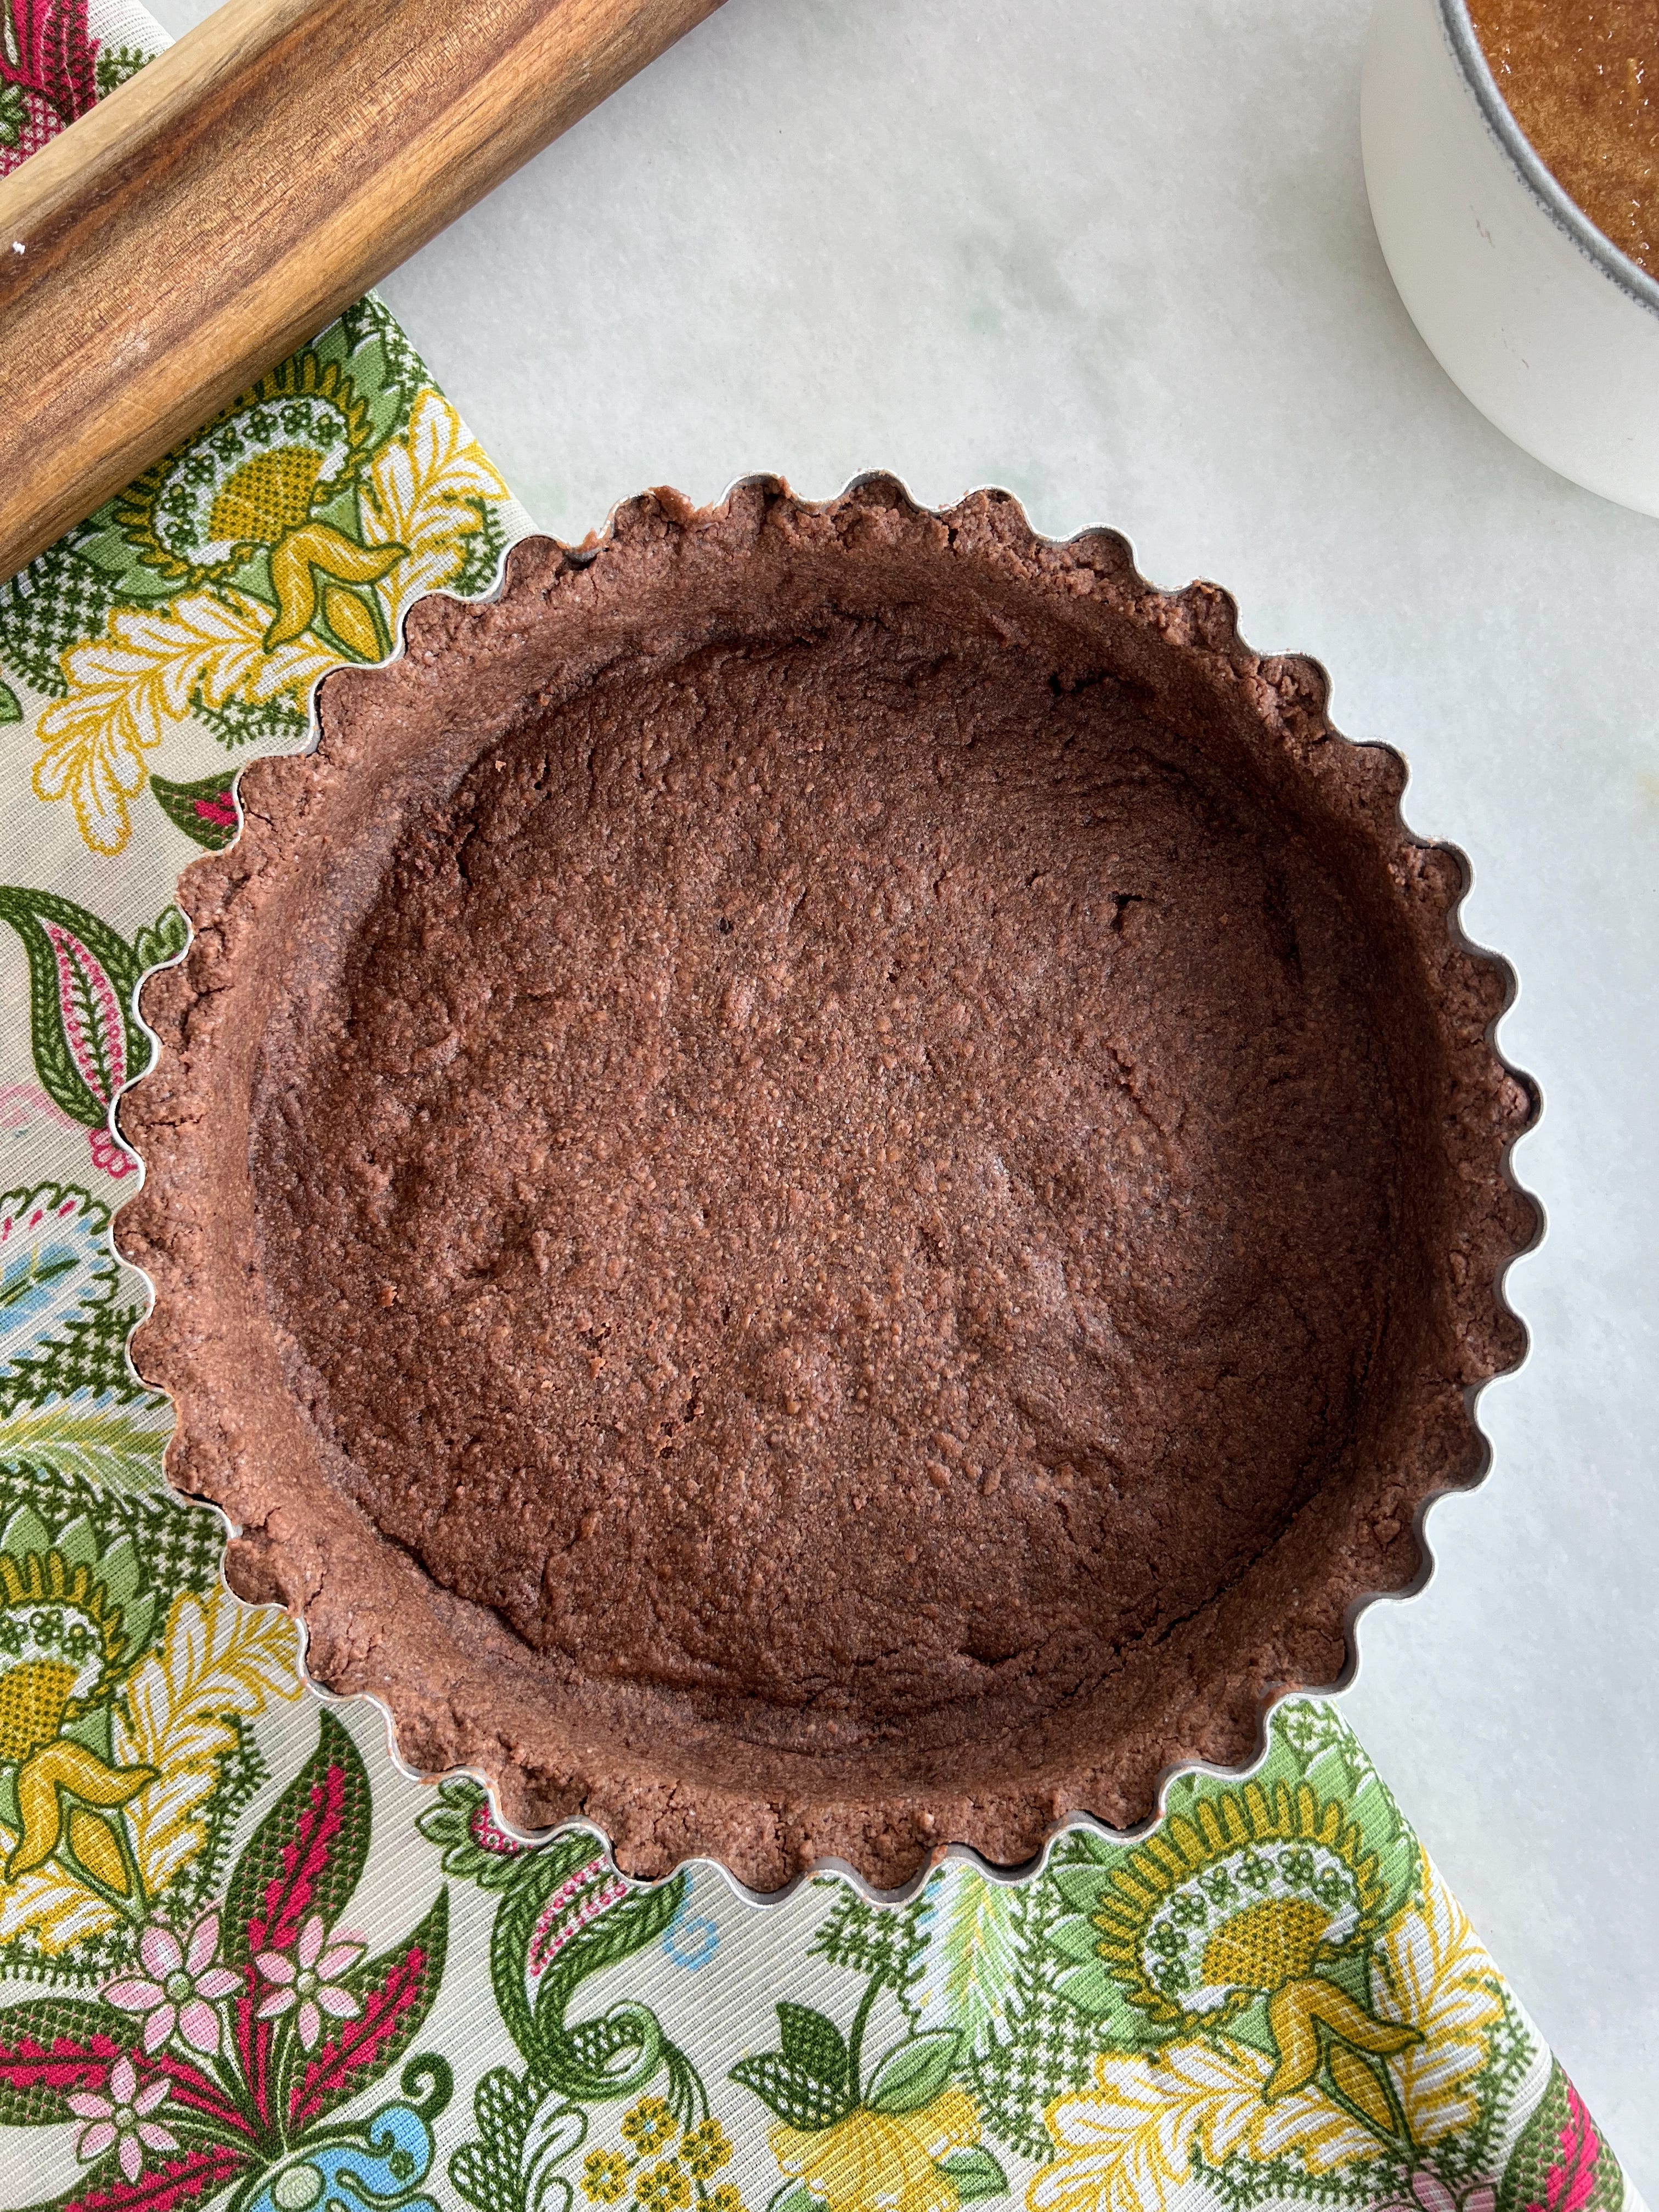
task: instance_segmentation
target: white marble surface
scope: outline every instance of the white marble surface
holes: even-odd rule
[[[1158,582],[1213,576],[1234,591],[1253,643],[1312,652],[1333,672],[1336,718],[1353,736],[1391,741],[1411,760],[1410,820],[1474,856],[1469,930],[1512,958],[1522,983],[1502,1042],[1542,1082],[1547,1110],[1518,1163],[1550,1213],[1547,1241],[1510,1279],[1534,1341],[1527,1367],[1484,1401],[1496,1464],[1485,1490],[1435,1510],[1436,1578],[1422,1597],[1369,1615],[1348,1714],[1646,2195],[1659,2204],[1659,527],[1551,477],[1475,416],[1424,351],[1391,290],[1367,217],[1356,109],[1367,0],[730,0],[721,14],[395,276],[385,294],[523,500],[559,535],[580,538],[623,495],[665,480],[706,501],[744,471],[774,470],[813,496],[883,465],[934,503],[988,482],[1012,488],[1045,532],[1115,524]],[[206,9],[150,0],[175,32]]]

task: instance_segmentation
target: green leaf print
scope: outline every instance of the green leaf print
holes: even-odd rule
[[[234,771],[220,771],[193,781],[178,782],[152,772],[149,788],[171,823],[195,842],[209,851],[220,851],[234,841],[240,824],[234,792]]]
[[[189,927],[182,912],[176,905],[170,905],[159,915],[155,923],[141,929],[133,940],[133,954],[142,971],[176,960],[189,942]]]
[[[1498,2212],[1530,2212],[1534,2206],[1571,2206],[1574,2212],[1620,2212],[1626,2197],[1622,2170],[1558,2061],[1553,2066],[1543,2097],[1522,2132],[1510,2155],[1498,2196]]]
[[[103,99],[138,72],[152,57],[146,50],[133,46],[112,47],[106,45],[100,46],[96,64],[96,77],[99,99]]]
[[[547,1956],[557,1954],[554,1965],[547,1969],[536,2006],[536,2020],[561,2019],[579,1983],[658,1941],[678,1913],[685,1893],[683,1875],[656,1888],[629,1892],[585,1923],[574,1923],[574,1932],[566,1935],[557,1923],[546,1923],[540,1931]],[[594,1884],[622,1885],[607,1862],[593,1875]],[[580,1905],[574,1899],[565,1924],[569,1927]],[[594,1846],[591,1837],[583,1839],[591,1853]]]
[[[29,964],[32,1054],[41,1085],[64,1112],[93,1130],[103,1129],[118,1090],[147,1066],[151,1046],[137,1018],[132,1000],[142,968],[132,949],[118,932],[89,911],[56,894],[26,887],[3,886],[0,888],[0,919],[15,929],[23,944]]]
[[[449,2175],[459,2194],[481,2212],[567,2212],[572,2199],[571,2184],[556,2169],[580,2147],[587,2130],[586,2115],[554,2094],[544,2095],[531,2080],[521,2081],[505,2068],[484,2075],[474,2094],[474,2112],[480,2138],[460,2144],[450,2157]]]
[[[291,2092],[293,2119],[310,2126],[392,2069],[417,2035],[439,1991],[447,1947],[447,1890],[441,1887],[432,1906],[407,1937],[382,1954],[357,1964],[344,1978],[344,1984],[360,2002],[360,2014],[333,2025],[325,2040],[309,2056],[289,2046],[289,2064],[296,2072],[303,2064],[303,2078]]]
[[[922,1980],[931,2002],[961,2028],[965,2050],[977,2050],[1002,2014],[1019,1967],[1022,1922],[1018,1892],[975,1873],[964,1871],[949,1889],[934,1922]]]
[[[474,2113],[480,2136],[460,2144],[450,2156],[449,2176],[460,2195],[480,2212],[515,2212],[522,2203],[521,2160],[526,2137],[537,2106],[537,2093],[526,2083],[521,2083],[509,2069],[498,2068],[484,2075],[474,2093]]]
[[[84,640],[101,635],[111,609],[121,597],[113,580],[67,541],[60,541],[11,579],[0,583],[0,659],[47,697],[64,697],[69,688],[60,663],[64,653]]]
[[[836,1881],[839,1895],[813,1937],[810,1955],[823,1958],[835,1966],[866,1974],[879,1973],[903,2002],[910,1985],[922,1972],[927,1893],[925,1889],[908,1905],[896,1907],[870,1904]]]
[[[939,2170],[951,2179],[961,2203],[969,2203],[1007,2193],[1009,2185],[1006,2175],[994,2157],[981,2146],[957,2151],[937,2161]]]
[[[156,1426],[154,1412],[148,1420],[136,1417],[131,1407],[65,1404],[21,1407],[0,1421],[0,1467],[20,1468],[90,1483],[105,1491],[130,1493],[163,1490],[162,1455],[172,1424],[172,1408],[167,1401],[154,1401],[154,1410],[165,1415],[167,1426]]]
[[[63,1996],[36,1996],[0,2012],[0,2127],[57,2126],[71,2118],[69,2095],[101,2081],[112,2057],[133,2039],[133,2027],[98,2002]]]
[[[469,1778],[456,1776],[438,1784],[438,1802],[419,1816],[416,1825],[421,1834],[441,1849],[443,1872],[460,1879],[474,1881],[484,1890],[505,1889],[514,1884],[521,1863],[532,1847],[520,1843],[500,1828],[495,1820],[486,1790]]]
[[[241,1852],[226,1893],[224,1960],[228,1966],[240,1967],[258,1950],[289,1945],[304,1920],[314,1912],[334,1923],[355,1891],[367,1856],[372,1814],[369,1779],[354,1741],[333,1713],[322,1714],[318,1747],[275,1802]]]
[[[767,2203],[766,2212],[822,2212],[822,2200],[817,2197],[800,2182],[785,2182]]]
[[[830,2089],[837,2093],[847,2087],[849,2065],[848,2045],[838,2027],[828,2016],[812,2008],[786,2002],[777,2005],[783,2057]]]
[[[916,2111],[934,2100],[948,2084],[962,2036],[955,2030],[936,2030],[920,2034],[895,2047],[884,2057],[870,2082],[865,2101],[871,2111],[896,2114]]]
[[[731,2078],[752,2092],[776,2117],[799,2130],[811,2131],[829,2128],[845,2118],[852,2109],[852,2101],[844,2090],[832,2090],[804,2067],[775,2052],[741,2058],[731,2069]]]

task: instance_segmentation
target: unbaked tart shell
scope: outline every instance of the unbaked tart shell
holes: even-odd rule
[[[1472,1396],[1524,1349],[1499,1279],[1538,1224],[1506,1162],[1536,1103],[1490,1042],[1511,979],[1457,930],[1462,860],[1401,826],[1400,758],[1336,733],[1314,663],[1250,652],[1219,589],[1154,590],[1109,532],[1049,544],[997,492],[934,514],[878,477],[818,507],[757,479],[706,511],[663,492],[628,503],[587,546],[521,544],[494,603],[421,602],[397,661],[326,681],[316,752],[246,769],[240,840],[184,874],[190,951],[143,988],[158,1061],[118,1109],[146,1174],[118,1230],[156,1293],[134,1358],[178,1405],[169,1478],[228,1514],[233,1587],[298,1614],[318,1681],[384,1699],[411,1765],[479,1771],[521,1827],[589,1819],[639,1876],[708,1855],[761,1891],[831,1857],[892,1888],[955,1842],[1017,1865],[1068,1814],[1138,1824],[1173,1765],[1248,1760],[1273,1697],[1344,1677],[1357,1609],[1420,1580],[1424,1505],[1484,1471]]]

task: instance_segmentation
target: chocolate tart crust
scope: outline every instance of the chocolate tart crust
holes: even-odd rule
[[[159,1061],[118,1111],[147,1175],[118,1232],[157,1294],[134,1357],[179,1405],[169,1477],[229,1515],[232,1585],[300,1614],[318,1680],[385,1700],[411,1765],[482,1771],[517,1824],[591,1819],[640,1876],[705,1854],[763,1890],[831,1856],[890,1888],[954,1841],[1018,1864],[1072,1812],[1133,1826],[1173,1764],[1248,1759],[1274,1694],[1341,1679],[1355,1610],[1419,1578],[1421,1508],[1484,1469],[1472,1395],[1524,1349],[1499,1278],[1538,1224],[1506,1162],[1536,1103],[1490,1043],[1510,978],[1456,930],[1462,860],[1403,830],[1398,757],[1339,737],[1314,663],[1251,653],[1215,586],[1155,592],[1112,533],[1048,544],[995,492],[936,515],[878,477],[820,507],[757,479],[704,511],[665,491],[627,504],[597,543],[517,547],[496,603],[421,602],[398,662],[327,679],[318,751],[247,768],[240,841],[185,872],[190,951],[143,988]]]

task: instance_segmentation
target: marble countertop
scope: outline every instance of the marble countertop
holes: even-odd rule
[[[1510,1279],[1534,1341],[1526,1367],[1482,1401],[1495,1463],[1484,1489],[1434,1509],[1435,1577],[1421,1596],[1369,1613],[1346,1713],[1644,2193],[1659,2204],[1659,526],[1552,477],[1474,413],[1424,349],[1392,290],[1369,221],[1359,159],[1357,96],[1368,0],[730,0],[721,13],[395,275],[384,294],[515,489],[548,528],[578,539],[627,494],[668,481],[702,501],[756,469],[822,497],[866,467],[890,468],[930,503],[988,483],[1011,488],[1047,533],[1114,524],[1160,584],[1212,576],[1233,591],[1253,644],[1312,653],[1330,670],[1339,724],[1409,757],[1408,819],[1472,856],[1469,933],[1509,956],[1522,981],[1501,1043],[1542,1085],[1547,1110],[1516,1165],[1549,1212],[1547,1241]],[[174,33],[206,7],[150,0]]]

